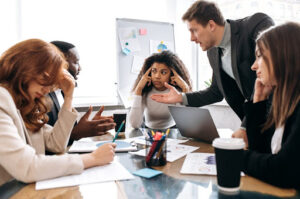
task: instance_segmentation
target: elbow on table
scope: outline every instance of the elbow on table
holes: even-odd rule
[[[130,124],[132,128],[137,129],[141,127],[141,123],[137,122],[132,122],[131,120]]]

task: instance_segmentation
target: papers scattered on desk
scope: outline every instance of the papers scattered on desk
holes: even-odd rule
[[[182,174],[198,174],[213,175],[217,175],[216,167],[215,154],[213,153],[191,153],[186,156],[186,157],[180,172]],[[244,176],[245,175],[242,171],[240,176]]]
[[[136,137],[123,140],[127,142],[131,142],[133,141],[138,144],[144,145],[146,144],[145,137],[146,136],[138,136],[140,137]],[[167,138],[167,144],[178,144],[183,143],[188,141],[188,139],[183,139],[185,140],[179,139]]]
[[[178,144],[171,144],[167,146],[167,161],[172,162],[183,157],[188,154],[198,149],[199,149],[199,147],[195,147],[186,145]]]
[[[178,159],[179,159],[187,154],[192,152],[198,149],[200,147],[195,147],[186,145],[178,144],[170,143],[172,144],[167,144],[167,161],[172,162]],[[142,149],[142,150],[135,152],[128,152],[131,154],[141,156],[145,156],[146,154],[146,149]]]
[[[91,152],[95,150],[101,145],[105,143],[112,142],[110,141],[74,141],[72,145],[69,150],[69,152],[76,152],[74,153],[81,152]],[[137,149],[136,145],[123,141],[120,141],[118,140],[114,142],[118,145],[117,146],[115,150],[116,152],[133,151],[137,150]]]
[[[182,174],[198,174],[215,175],[217,174],[216,170],[215,155],[212,153],[191,153],[186,156],[186,157],[180,172]]]
[[[73,175],[55,178],[53,179],[40,181],[36,183],[36,190],[47,189],[55,188],[60,187],[66,187],[79,185],[84,184],[102,182],[110,181],[121,180],[133,179],[135,177],[125,169],[118,161],[115,161],[110,164],[102,166],[95,167],[84,170],[81,174],[77,175]]]

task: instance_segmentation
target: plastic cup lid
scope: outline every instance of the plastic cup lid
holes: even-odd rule
[[[114,114],[127,114],[128,110],[117,110],[112,113]]]
[[[227,149],[243,149],[245,147],[245,143],[243,139],[239,138],[218,138],[214,139],[214,140],[212,144],[212,146],[216,148]]]

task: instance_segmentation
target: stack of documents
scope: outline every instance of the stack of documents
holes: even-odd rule
[[[60,187],[66,187],[79,185],[84,184],[110,181],[121,180],[133,179],[135,177],[125,169],[119,162],[115,160],[111,163],[107,165],[90,168],[83,171],[83,173],[76,175],[65,176],[56,178],[53,179],[40,181],[36,183],[36,190],[47,189],[55,188]]]

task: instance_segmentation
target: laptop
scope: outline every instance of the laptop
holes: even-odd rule
[[[172,116],[175,121],[176,125],[182,136],[186,137],[195,138],[195,139],[200,140],[211,143],[215,138],[219,137],[219,135],[215,125],[213,121],[209,111],[206,109],[194,107],[190,107],[168,106],[170,112]]]

